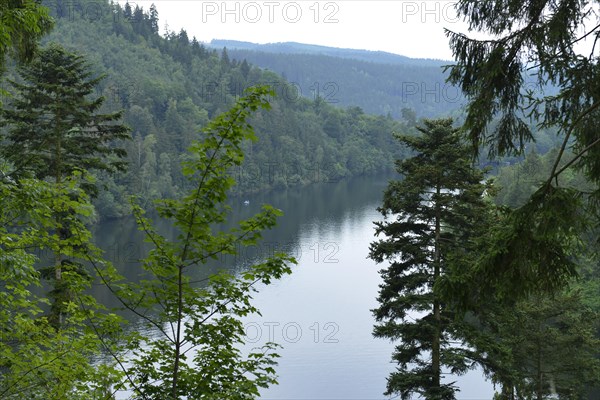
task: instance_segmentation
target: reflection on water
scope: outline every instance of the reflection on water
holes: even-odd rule
[[[245,324],[249,347],[258,346],[268,341],[274,341],[282,345],[278,367],[279,385],[263,391],[262,398],[271,400],[314,399],[382,399],[387,376],[395,367],[390,361],[393,344],[372,337],[373,320],[370,309],[375,308],[379,281],[378,266],[367,257],[369,244],[373,239],[373,221],[381,218],[377,211],[388,177],[369,177],[334,183],[328,183],[274,193],[261,194],[231,201],[233,215],[238,219],[250,217],[259,210],[263,202],[283,210],[284,214],[275,229],[265,233],[263,243],[256,249],[243,251],[237,258],[229,258],[208,267],[200,275],[225,267],[235,271],[251,259],[263,257],[276,250],[287,250],[299,260],[292,274],[268,286],[260,288],[254,299],[263,316],[247,317]],[[96,233],[100,239],[98,244],[113,257],[124,275],[135,280],[140,271],[137,262],[145,245],[133,221],[120,221],[103,225]],[[493,393],[490,385],[482,379],[479,372],[475,371],[457,379],[461,390],[458,399],[491,399]],[[110,295],[105,293],[104,302],[111,303]],[[176,232],[166,232],[174,237]]]

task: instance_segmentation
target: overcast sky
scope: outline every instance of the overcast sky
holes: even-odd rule
[[[238,1],[170,0],[138,0],[129,2],[137,4],[147,10],[153,1],[156,5],[159,13],[161,34],[168,23],[168,30],[177,32],[184,27],[190,37],[195,36],[199,41],[208,42],[213,39],[225,39],[264,43],[291,41],[337,47],[386,51],[411,57],[426,58],[453,59],[443,28],[466,32],[465,24],[456,19],[453,8],[455,1],[444,0],[408,1],[399,0],[385,1],[350,0],[333,1],[299,0],[295,1],[279,0]]]

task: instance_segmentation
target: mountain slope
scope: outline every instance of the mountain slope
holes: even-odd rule
[[[446,76],[442,66],[452,63],[448,61],[411,59],[407,57],[381,52],[372,52],[363,50],[338,49],[329,47],[291,43],[279,43],[260,45],[244,42],[214,40],[209,44],[213,48],[226,48],[230,57],[241,60],[245,59],[257,66],[271,70],[285,77],[300,89],[303,95],[312,98],[319,95],[332,104],[339,106],[359,106],[367,112],[380,115],[390,115],[395,118],[402,118],[402,109],[409,109],[415,112],[418,117],[434,117],[455,113],[460,109],[464,102],[459,90],[445,82]]]
[[[331,106],[321,99],[311,101],[300,96],[291,85],[278,75],[235,60],[225,52],[219,54],[190,39],[184,31],[162,37],[158,35],[158,15],[138,8],[132,10],[104,2],[85,0],[81,7],[94,5],[96,12],[94,19],[87,14],[67,13],[68,9],[55,6],[53,12],[58,24],[44,42],[54,41],[85,54],[95,65],[99,74],[106,73],[107,77],[97,89],[106,97],[105,109],[110,110],[125,109],[125,123],[132,127],[133,140],[127,144],[129,171],[117,177],[97,176],[108,189],[102,193],[97,203],[101,215],[108,218],[123,215],[127,210],[127,194],[135,194],[148,204],[154,199],[178,195],[189,184],[181,175],[180,164],[187,156],[185,150],[208,120],[229,107],[247,86],[261,83],[272,84],[277,95],[272,101],[272,111],[258,113],[252,120],[259,140],[247,146],[247,161],[239,171],[232,171],[239,183],[238,193],[312,183],[337,180],[343,177],[393,169],[393,161],[402,155],[402,150],[392,136],[392,131],[407,131],[410,127],[386,117],[368,115],[359,108],[342,109]]]

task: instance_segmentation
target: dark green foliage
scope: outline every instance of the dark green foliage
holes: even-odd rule
[[[101,348],[113,348],[121,320],[113,314],[105,314],[94,298],[86,294],[92,282],[81,261],[92,259],[97,260],[99,252],[90,241],[90,235],[82,221],[91,215],[93,208],[86,193],[82,189],[81,174],[77,173],[63,179],[60,185],[20,176],[17,183],[12,171],[6,171],[5,164],[0,173],[0,295],[0,397],[4,399],[67,399],[111,398],[110,386],[119,380],[119,372],[109,364],[97,366],[92,365],[91,360],[100,355]],[[30,61],[37,44],[37,39],[49,29],[51,20],[37,1],[8,0],[0,3],[0,68],[3,67],[6,53],[17,56],[18,61]],[[50,300],[37,295],[36,287],[41,285],[42,274],[35,269],[35,263],[48,261],[37,255],[45,251],[51,252],[58,260],[64,261],[58,271],[50,316],[42,315]],[[13,157],[25,154],[26,148],[17,150]],[[49,86],[40,85],[37,89],[42,92]],[[65,216],[59,220],[56,215]],[[42,96],[34,96],[33,101]]]
[[[90,101],[86,99],[100,79],[87,79],[92,75],[82,58],[57,46],[49,46],[23,75],[40,77],[32,86],[15,83],[32,102],[17,98],[15,110],[4,111],[14,129],[8,131],[7,141],[16,154],[5,153],[17,168],[9,173],[1,170],[0,195],[0,397],[10,399],[111,399],[120,389],[131,388],[134,396],[146,399],[186,398],[219,399],[250,399],[258,396],[258,388],[275,383],[275,344],[269,343],[259,350],[244,356],[237,346],[243,343],[244,330],[240,318],[258,311],[249,303],[255,284],[267,284],[291,271],[288,263],[296,262],[290,256],[278,253],[236,276],[223,273],[210,276],[206,285],[196,286],[189,272],[221,254],[235,254],[238,245],[254,246],[261,237],[261,231],[273,227],[280,211],[268,206],[258,215],[240,223],[239,228],[227,233],[213,231],[216,224],[225,220],[229,211],[224,204],[229,190],[235,181],[229,174],[232,168],[241,164],[244,158],[242,142],[256,139],[247,120],[251,112],[270,107],[266,97],[275,94],[264,87],[251,90],[227,113],[215,119],[204,131],[203,141],[195,142],[182,174],[195,188],[180,200],[162,200],[158,215],[172,221],[182,234],[172,243],[156,233],[137,205],[133,206],[139,223],[155,247],[144,262],[149,276],[138,284],[125,285],[110,264],[101,260],[82,221],[94,212],[82,183],[90,183],[86,168],[94,168],[104,174],[120,168],[123,151],[109,146],[109,138],[126,138],[127,129],[114,123],[119,114],[93,114],[102,106],[102,98]],[[113,314],[105,314],[88,292],[93,276],[86,269],[90,265],[113,293],[119,295],[122,303],[165,336],[158,339],[138,333],[123,334],[121,320]],[[39,285],[43,276],[54,282],[50,317],[42,316],[42,309],[51,300],[32,294],[30,288]],[[49,250],[55,257],[55,266],[35,271],[33,250]],[[40,178],[54,177],[54,184],[28,177],[27,171]],[[54,156],[37,163],[46,149]],[[34,116],[50,115],[50,120],[29,118],[28,111]],[[18,150],[11,141],[19,141],[28,152]],[[28,124],[37,125],[40,131],[36,137]],[[113,357],[120,370],[104,357],[108,354]],[[75,138],[80,142],[87,154],[76,148]],[[152,148],[153,136],[149,133],[147,147]],[[161,154],[159,165],[170,163]],[[99,135],[98,145],[94,146],[91,138]],[[137,7],[131,18],[141,13]],[[17,154],[29,156],[20,161]],[[39,110],[47,105],[45,115]]]
[[[521,163],[501,168],[498,175],[495,179],[499,190],[495,198],[497,204],[516,208],[521,206],[526,203],[529,198],[547,179],[551,172],[557,157],[559,149],[555,148],[542,156],[535,151],[529,152]],[[586,193],[592,193],[594,190],[594,185],[587,180],[581,171],[566,170],[553,182],[561,187],[574,189]],[[566,163],[563,161],[559,165],[560,168]],[[567,153],[567,159],[573,154]]]
[[[577,192],[571,189],[549,187],[538,190],[520,209],[506,212],[496,225],[492,226],[487,239],[488,248],[481,256],[477,265],[481,292],[493,290],[498,296],[508,298],[524,296],[541,291],[548,293],[561,289],[573,278],[577,275],[576,262],[580,244],[579,233],[583,231],[586,223],[581,212],[581,202]]]
[[[552,394],[558,394],[561,399],[585,399],[590,390],[600,382],[598,356],[597,258],[593,235],[581,235],[590,216],[582,205],[580,191],[590,191],[591,186],[581,175],[566,171],[555,182],[558,186],[538,187],[544,183],[553,167],[558,149],[541,156],[531,151],[521,164],[501,169],[497,181],[501,187],[495,202],[509,204],[489,213],[482,223],[485,234],[476,239],[476,251],[467,268],[452,270],[438,286],[438,293],[463,316],[462,331],[471,347],[469,358],[481,366],[486,376],[498,385],[496,398],[500,400],[545,399]],[[576,281],[572,279],[577,273],[584,279]]]
[[[512,0],[493,1],[483,4],[469,0],[463,0],[458,3],[459,13],[466,17],[472,29],[491,33],[493,40],[473,40],[462,34],[447,32],[458,63],[451,68],[450,81],[459,85],[471,99],[465,124],[476,152],[482,144],[489,144],[493,154],[504,154],[521,150],[524,142],[531,140],[531,133],[522,116],[529,115],[541,127],[557,127],[564,136],[562,147],[548,181],[564,171],[555,167],[565,155],[564,151],[569,145],[574,155],[569,163],[581,168],[592,182],[600,180],[600,148],[597,144],[598,98],[598,58],[594,51],[582,55],[576,46],[586,37],[596,41],[598,32],[588,27],[594,26],[598,19],[597,4],[572,0],[558,2],[537,0],[524,2]],[[525,91],[523,87],[523,75],[531,64],[535,69],[526,73],[534,75],[540,85],[552,84],[558,88],[558,94],[544,97]],[[490,132],[489,123],[495,117],[503,121]]]
[[[567,107],[558,114],[533,114],[542,118],[541,128],[554,125],[567,134],[561,147],[541,156],[530,150],[521,164],[501,170],[498,178],[501,188],[496,201],[516,209],[504,209],[491,220],[489,234],[481,240],[481,256],[459,280],[455,274],[455,285],[448,296],[468,310],[474,329],[467,335],[476,352],[472,356],[501,388],[498,399],[543,399],[556,392],[561,399],[588,398],[590,387],[597,386],[600,379],[597,357],[597,332],[598,326],[597,303],[597,230],[588,230],[593,218],[585,202],[596,189],[597,176],[590,183],[580,172],[567,169],[572,160],[578,160],[577,121],[572,121],[574,110]],[[467,57],[479,55],[483,58],[471,65],[462,65],[453,70],[457,78],[463,71],[465,77],[476,68],[496,70],[496,83],[489,81],[494,74],[481,73],[481,69],[469,77],[473,96],[468,123],[474,144],[481,149],[481,144],[487,143],[494,153],[505,153],[525,148],[519,142],[519,133],[498,125],[488,127],[489,136],[482,127],[490,120],[489,107],[508,107],[499,112],[520,115],[515,98],[508,100],[510,91],[514,89],[502,74],[507,74],[506,63],[499,68],[499,59],[479,53],[485,46],[500,46],[499,42],[471,43],[460,56],[463,63]],[[489,3],[470,9],[475,24],[508,23],[507,2]],[[536,105],[542,108],[561,98],[568,98],[562,95],[553,98],[538,99]],[[514,35],[515,43],[529,31],[542,25],[533,24]],[[535,38],[537,55],[545,51],[544,44],[553,42]],[[581,83],[574,79],[559,82],[563,88]],[[464,37],[454,36],[454,43],[468,45]],[[535,10],[534,3],[521,4],[522,10]],[[564,287],[579,287],[583,296]],[[584,279],[577,281],[571,279],[578,274]],[[573,143],[572,152],[566,148]]]
[[[116,146],[115,140],[129,139],[129,128],[117,123],[122,113],[99,113],[104,98],[89,99],[102,77],[92,78],[91,67],[82,56],[68,51],[56,44],[51,44],[40,51],[31,63],[19,69],[22,82],[12,82],[16,92],[7,108],[1,110],[2,125],[7,127],[0,151],[3,157],[15,168],[8,173],[13,179],[20,180],[27,176],[43,180],[51,177],[59,188],[63,181],[77,172],[87,173],[94,170],[111,172],[124,169],[123,157],[127,154],[122,148]],[[48,267],[43,275],[52,281],[53,289],[49,296],[53,299],[50,320],[57,329],[61,327],[63,317],[72,298],[72,292],[67,281],[63,281],[63,272],[74,273],[83,269],[76,261],[65,259],[62,254],[56,252],[54,265]],[[56,234],[64,241],[72,240],[73,233],[71,225],[79,223],[72,208],[65,208],[54,215],[56,222]],[[91,195],[97,195],[97,189],[92,180],[82,179],[81,184]],[[85,280],[85,273],[80,277]]]
[[[46,8],[41,6],[38,1],[32,0],[5,0],[0,3],[0,76],[4,71],[6,56],[10,56],[15,59],[22,62],[30,61],[33,57],[37,48],[38,40],[52,29],[53,23]]]
[[[597,211],[598,195],[597,184],[600,180],[600,149],[598,145],[598,58],[595,47],[582,53],[577,47],[587,36],[593,44],[598,38],[598,4],[584,1],[506,0],[483,2],[460,0],[457,5],[459,16],[464,17],[472,30],[487,33],[491,38],[484,40],[475,40],[462,33],[447,32],[457,63],[450,68],[449,82],[458,85],[469,99],[465,126],[475,157],[486,146],[492,155],[521,154],[534,136],[528,122],[533,122],[540,130],[555,129],[563,141],[546,176],[532,187],[520,189],[532,195],[525,202],[520,194],[514,202],[523,204],[500,223],[502,227],[493,230],[487,253],[483,258],[485,279],[499,284],[503,296],[525,298],[535,290],[560,290],[576,273],[575,265],[581,237],[589,233],[593,213],[582,216],[584,212]],[[583,171],[594,187],[594,193],[585,193],[579,188],[561,187],[559,182],[571,167]],[[555,86],[556,94],[545,94],[525,89],[525,81],[532,77],[536,80],[538,87]]]
[[[500,399],[544,399],[553,394],[558,394],[560,399],[582,399],[587,398],[592,387],[600,383],[600,363],[598,359],[598,347],[600,343],[596,332],[599,321],[599,315],[582,304],[581,296],[577,293],[563,293],[555,297],[537,296],[518,302],[512,307],[497,308],[492,306],[479,315],[480,329],[472,343],[480,350],[479,358],[494,383],[501,385]]]
[[[519,299],[503,297],[489,290],[477,291],[481,286],[476,278],[478,273],[470,276],[468,268],[463,274],[459,289],[454,288],[454,296],[462,290],[471,291],[471,301],[464,316],[461,331],[471,347],[467,357],[482,367],[485,376],[495,384],[498,391],[494,399],[503,400],[547,399],[550,394],[558,394],[560,399],[587,399],[591,389],[600,383],[600,362],[598,358],[598,344],[597,330],[600,322],[598,312],[586,305],[580,291],[568,290],[551,296],[540,290],[528,297]],[[452,298],[443,286],[442,292],[445,299]],[[458,282],[457,277],[462,275],[458,272],[453,278]]]
[[[129,139],[129,129],[117,122],[121,117],[121,113],[99,113],[104,100],[102,97],[90,98],[103,76],[92,78],[91,67],[82,56],[68,51],[56,44],[51,44],[40,52],[31,64],[20,68],[19,72],[24,83],[12,82],[16,92],[8,107],[2,111],[3,125],[8,127],[1,151],[2,155],[14,165],[15,171],[10,174],[15,177],[31,175],[41,180],[51,176],[57,183],[77,170],[89,171],[94,170],[114,171],[123,169],[125,164],[121,159],[127,154],[123,149],[115,146],[115,141]]]
[[[379,209],[386,219],[376,223],[376,235],[384,234],[385,238],[371,244],[370,257],[379,262],[389,261],[391,265],[381,271],[383,279],[378,299],[381,305],[374,312],[378,324],[373,335],[399,341],[392,358],[400,367],[388,379],[387,394],[399,394],[402,399],[409,399],[414,394],[419,394],[428,399],[454,399],[457,388],[450,382],[444,382],[442,378],[448,374],[462,374],[472,367],[465,348],[454,343],[463,340],[459,323],[452,308],[446,306],[435,289],[441,279],[451,270],[466,268],[465,259],[472,257],[470,253],[487,206],[483,198],[485,187],[482,173],[472,167],[457,129],[452,128],[452,120],[425,120],[424,127],[419,127],[420,137],[398,136],[400,140],[418,155],[397,162],[397,170],[405,178],[390,183],[384,195],[383,206]]]

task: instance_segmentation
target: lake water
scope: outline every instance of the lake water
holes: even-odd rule
[[[372,338],[373,319],[370,310],[377,306],[376,298],[380,281],[379,270],[385,265],[377,265],[367,257],[369,244],[373,239],[373,221],[382,218],[376,210],[389,177],[368,177],[247,197],[251,204],[245,206],[242,199],[231,202],[235,217],[245,218],[257,212],[263,202],[284,210],[277,228],[265,234],[263,245],[256,251],[243,253],[228,265],[234,269],[254,258],[263,256],[274,250],[286,250],[297,257],[298,262],[292,274],[266,287],[261,287],[254,299],[263,316],[248,317],[244,322],[249,346],[259,346],[270,339],[282,345],[278,368],[279,384],[262,392],[261,398],[269,400],[347,399],[368,400],[384,399],[386,378],[395,367],[389,360],[394,346],[389,341]],[[103,225],[95,234],[102,239],[99,243],[132,279],[137,273],[133,267],[142,247],[140,235],[131,221],[121,221]],[[458,400],[490,400],[493,395],[492,385],[483,379],[480,372],[473,371],[463,377],[451,377],[461,389]]]

